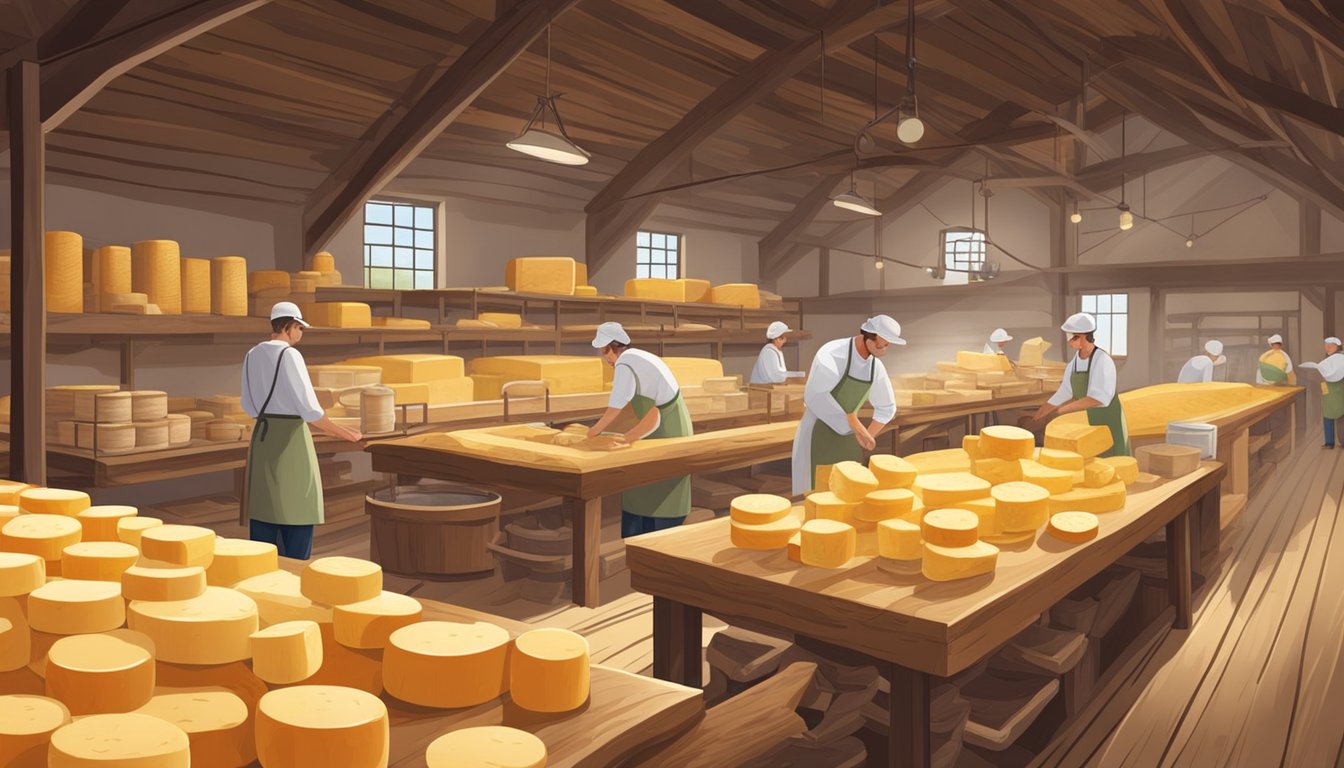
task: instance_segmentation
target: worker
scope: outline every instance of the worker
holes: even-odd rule
[[[314,391],[302,354],[295,348],[309,324],[305,322],[298,307],[289,301],[274,304],[270,314],[271,340],[259,343],[245,354],[241,385],[241,408],[256,420],[247,455],[245,490],[240,506],[240,522],[249,526],[250,539],[277,545],[279,554],[293,559],[308,559],[311,554],[314,526],[324,523],[324,499],[310,425],[336,438],[356,443],[363,438],[358,431],[334,424],[326,415]]]
[[[1335,446],[1336,420],[1344,416],[1344,355],[1341,355],[1341,341],[1337,336],[1324,339],[1326,358],[1318,363],[1306,362],[1301,365],[1302,368],[1318,370],[1323,380],[1321,384],[1324,434],[1324,447],[1332,450]]]
[[[1222,355],[1224,346],[1220,340],[1209,340],[1204,347],[1205,353],[1193,357],[1185,363],[1178,375],[1177,383],[1207,383],[1213,380],[1214,367],[1226,364],[1226,357]]]
[[[805,411],[795,437],[792,458],[793,494],[804,494],[816,486],[816,467],[848,460],[861,461],[864,452],[875,449],[875,438],[896,413],[895,397],[887,370],[881,362],[890,345],[905,345],[899,323],[887,315],[878,315],[863,322],[858,334],[829,342],[819,349],[812,364],[804,393]],[[866,401],[873,405],[873,414],[867,428],[862,425],[857,413]]]
[[[1259,357],[1256,384],[1281,384],[1296,385],[1297,381],[1291,359],[1283,349],[1283,339],[1281,335],[1276,334],[1269,336],[1270,349]]]
[[[1006,354],[1006,346],[1007,342],[1012,341],[1013,337],[1003,328],[997,328],[992,333],[989,339],[989,342],[985,344],[983,351],[986,354]]]
[[[1069,317],[1061,328],[1068,336],[1068,345],[1077,352],[1066,368],[1063,380],[1058,390],[1033,416],[1039,422],[1053,413],[1061,415],[1086,409],[1089,425],[1109,427],[1114,445],[1103,455],[1110,456],[1130,456],[1127,424],[1117,393],[1117,368],[1111,355],[1095,344],[1096,319],[1088,313],[1078,313]]]
[[[751,373],[749,383],[754,384],[783,384],[790,378],[799,378],[805,375],[800,371],[788,371],[782,349],[787,341],[787,334],[792,331],[784,322],[774,321],[768,327],[766,333],[767,343],[760,352]]]
[[[592,343],[607,364],[614,367],[611,393],[606,411],[588,433],[590,437],[598,436],[629,406],[638,422],[621,436],[622,441],[633,444],[641,439],[658,439],[691,436],[693,432],[690,414],[681,395],[679,384],[666,363],[657,356],[643,350],[632,348],[630,338],[619,322],[606,322],[599,325]],[[691,504],[691,484],[688,474],[624,492],[621,498],[623,538],[681,525],[689,513]]]

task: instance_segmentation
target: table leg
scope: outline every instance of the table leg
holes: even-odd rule
[[[910,669],[894,663],[888,666],[891,693],[889,707],[890,726],[889,731],[889,765],[913,768],[923,768],[931,764],[931,751],[930,676],[926,673]]]
[[[1189,629],[1192,622],[1192,572],[1190,511],[1186,510],[1169,523],[1166,528],[1168,564],[1168,580],[1171,603],[1175,609],[1174,629]]]
[[[702,687],[701,646],[702,624],[701,610],[667,598],[655,596],[653,600],[653,627],[654,677],[692,687]]]
[[[572,534],[572,593],[574,604],[592,608],[600,604],[599,590],[600,578],[599,562],[601,539],[601,517],[602,499],[577,499],[571,498],[566,500],[571,512]]]
[[[1198,503],[1198,521],[1197,519],[1199,549],[1193,551],[1196,561],[1200,560],[1206,554],[1216,556],[1221,546],[1221,494],[1215,490],[1205,494]]]

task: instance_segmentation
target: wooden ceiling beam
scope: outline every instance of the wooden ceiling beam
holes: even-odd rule
[[[758,256],[759,272],[762,279],[774,279],[783,269],[775,270],[773,263],[785,247],[791,244],[794,239],[810,225],[815,216],[830,202],[832,192],[846,177],[846,173],[836,173],[823,176],[812,189],[795,206],[792,212],[785,218],[769,233],[758,242]]]

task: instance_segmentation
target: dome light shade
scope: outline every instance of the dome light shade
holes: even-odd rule
[[[1081,212],[1074,210],[1070,216],[1070,221],[1075,224],[1081,223],[1083,219]]]
[[[925,127],[922,121],[916,116],[912,115],[901,120],[897,126],[897,136],[899,140],[906,144],[912,144],[917,142],[923,138],[925,131]]]
[[[505,144],[508,148],[546,161],[565,165],[578,166],[587,164],[591,155],[577,145],[565,135],[539,128],[531,127],[530,122],[523,132]]]
[[[832,202],[836,207],[870,216],[882,216],[881,211],[877,210],[871,202],[858,194],[852,186],[849,191],[832,197]]]

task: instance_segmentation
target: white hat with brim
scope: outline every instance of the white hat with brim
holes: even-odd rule
[[[282,318],[292,318],[305,328],[309,328],[312,326],[304,320],[297,305],[291,302],[279,302],[273,305],[270,315],[270,320],[273,321]]]
[[[1218,340],[1209,340],[1204,346],[1205,351],[1216,358],[1222,357],[1224,346],[1222,342]]]
[[[792,329],[784,323],[780,321],[773,321],[768,327],[766,333],[767,340],[774,340],[785,334],[790,333]]]
[[[1336,346],[1344,346],[1344,345],[1338,337],[1329,337],[1324,340],[1324,343],[1328,344],[1332,344]]]
[[[624,345],[629,345],[631,341],[621,324],[616,322],[605,322],[598,326],[592,345],[594,349],[601,349],[614,342],[618,342]]]
[[[1072,334],[1079,334],[1092,333],[1096,331],[1097,326],[1095,318],[1090,314],[1083,312],[1079,312],[1069,317],[1061,327],[1064,332]]]
[[[1006,330],[1002,328],[998,328],[993,331],[990,337],[990,343],[1004,343],[1013,340],[1013,337],[1008,334]]]
[[[901,336],[901,328],[899,323],[889,316],[885,315],[877,315],[866,320],[861,326],[861,330],[868,333],[874,333],[892,344],[903,345],[907,343]]]
[[[1276,344],[1274,343],[1282,344],[1283,340],[1282,336],[1278,334],[1274,334],[1269,337],[1268,342],[1270,344]]]

